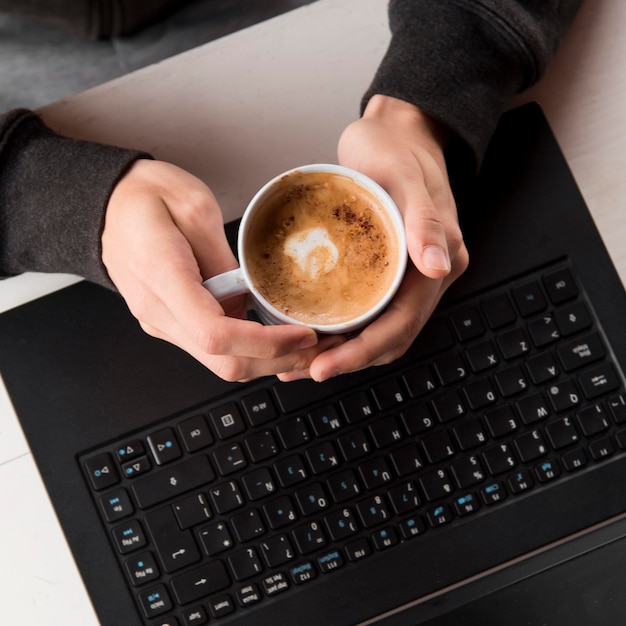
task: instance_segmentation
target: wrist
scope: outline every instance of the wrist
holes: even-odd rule
[[[363,119],[370,119],[391,124],[395,127],[405,128],[409,132],[417,132],[423,137],[428,137],[442,152],[450,141],[450,133],[446,127],[418,107],[406,101],[381,94],[375,94],[369,100],[362,115]]]

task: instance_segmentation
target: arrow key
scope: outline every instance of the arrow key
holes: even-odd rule
[[[225,567],[221,561],[214,561],[174,577],[171,581],[171,586],[178,603],[185,604],[196,601],[207,596],[223,589],[230,585],[230,579]]]

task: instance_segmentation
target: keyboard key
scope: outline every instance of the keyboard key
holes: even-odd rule
[[[393,475],[385,457],[375,457],[364,462],[359,465],[358,470],[366,489],[371,490],[379,488],[391,482]]]
[[[292,455],[276,462],[273,466],[281,486],[285,488],[295,485],[304,481],[310,475],[301,456],[297,455]]]
[[[612,456],[615,452],[615,448],[612,441],[609,437],[605,437],[590,443],[589,450],[591,456],[596,462]]]
[[[463,389],[468,402],[469,407],[474,410],[482,408],[494,403],[497,399],[496,393],[492,384],[489,378],[483,378],[467,384]]]
[[[262,572],[264,568],[255,547],[250,547],[234,553],[228,557],[228,561],[234,576],[237,581],[243,581]]]
[[[585,436],[589,437],[605,431],[610,427],[610,421],[602,405],[598,404],[581,410],[577,414],[578,422]]]
[[[533,487],[534,483],[530,471],[524,469],[513,474],[507,478],[507,483],[512,493],[517,494],[527,491]]]
[[[310,441],[311,437],[310,433],[305,421],[302,417],[295,417],[279,424],[276,429],[281,443],[284,448],[288,450],[297,447]]]
[[[302,515],[307,516],[315,514],[329,507],[330,502],[322,483],[311,483],[300,489],[295,491],[294,496]]]
[[[341,541],[357,533],[359,529],[359,525],[350,508],[344,508],[327,515],[324,519],[327,529],[332,540],[336,542]]]
[[[223,440],[240,433],[244,431],[246,427],[238,407],[234,402],[230,402],[210,411],[209,416],[212,424],[220,440]]]
[[[139,586],[155,580],[160,576],[160,572],[153,555],[149,552],[145,552],[137,556],[127,559],[124,564],[125,569],[130,581],[133,586]]]
[[[354,470],[348,469],[335,474],[325,482],[335,503],[342,503],[350,500],[361,493],[361,485]]]
[[[441,422],[447,422],[455,419],[465,414],[465,406],[460,394],[456,391],[452,391],[440,394],[435,397],[432,402],[436,415]]]
[[[418,448],[417,444],[413,443],[409,443],[395,450],[389,454],[389,459],[397,475],[401,477],[406,476],[422,469],[424,465],[424,462]]]
[[[527,426],[543,420],[550,415],[551,411],[542,393],[538,392],[520,399],[516,403],[516,407],[523,421]]]
[[[403,379],[409,391],[409,393],[412,398],[416,398],[424,395],[436,389],[438,385],[435,378],[428,367],[429,366],[421,366],[410,370],[404,374]]]
[[[277,491],[277,486],[269,469],[264,466],[242,476],[241,481],[248,499],[252,502],[273,494]]]
[[[548,451],[548,448],[544,439],[540,431],[536,430],[532,430],[520,436],[515,439],[515,445],[519,456],[523,463],[528,463],[546,455]]]
[[[496,366],[499,364],[499,357],[495,348],[491,341],[486,341],[477,345],[467,348],[465,353],[473,372],[478,373]]]
[[[265,577],[262,580],[263,589],[268,597],[272,597],[289,589],[289,583],[284,573],[280,572],[276,572]]]
[[[492,437],[497,438],[502,437],[516,431],[519,427],[518,418],[510,405],[502,405],[485,413],[484,417]]]
[[[408,396],[398,379],[391,379],[372,385],[372,392],[378,408],[382,412],[400,406],[407,400]]]
[[[305,555],[311,553],[325,546],[327,542],[326,537],[319,522],[315,521],[311,521],[297,527],[292,532],[292,536],[299,553]]]
[[[248,463],[242,447],[239,443],[232,443],[220,447],[213,450],[212,457],[219,472],[223,477],[243,469],[248,465]]]
[[[250,394],[245,395],[241,401],[249,423],[253,427],[265,424],[275,419],[278,414],[268,391],[263,388]]]
[[[620,382],[612,363],[604,363],[591,369],[583,372],[578,376],[578,380],[586,398],[591,400],[599,397],[611,391],[614,391],[619,388]]]
[[[451,471],[459,488],[465,489],[480,483],[484,480],[486,476],[479,459],[475,454],[455,461],[450,466]]]
[[[454,490],[453,484],[448,474],[447,470],[442,468],[425,474],[419,478],[419,482],[427,500],[431,502],[444,498],[452,494]]]
[[[201,626],[207,623],[209,618],[203,606],[199,605],[194,606],[186,608],[182,614],[183,621],[186,626]]]
[[[450,352],[434,360],[434,368],[441,384],[446,385],[452,384],[466,378],[468,373],[465,363],[460,353],[454,352]]]
[[[342,422],[334,406],[329,405],[314,411],[309,414],[309,419],[314,433],[317,437],[321,437],[338,430],[342,427]]]
[[[117,446],[115,451],[117,459],[121,463],[131,460],[145,454],[145,447],[143,443],[140,439],[134,439]]]
[[[404,432],[398,418],[394,416],[388,416],[377,420],[369,427],[369,431],[377,448],[384,448],[399,442],[404,438]]]
[[[531,380],[536,384],[541,384],[557,377],[560,371],[555,360],[551,352],[546,352],[531,358],[526,361],[526,367],[530,375]]]
[[[555,479],[559,476],[561,472],[559,464],[556,460],[546,460],[541,463],[535,467],[535,474],[540,482],[544,483],[551,481]]]
[[[140,592],[138,595],[140,605],[146,618],[151,619],[170,611],[173,607],[171,599],[164,584],[158,584]]]
[[[203,523],[212,518],[212,514],[208,502],[207,498],[204,494],[200,492],[186,498],[173,504],[172,507],[180,528],[185,529],[190,528],[199,524]]]
[[[609,419],[603,405],[597,404],[586,408],[578,412],[578,421],[583,431],[586,436],[591,436],[609,429]]]
[[[532,321],[528,325],[528,329],[532,340],[535,346],[540,348],[555,342],[559,340],[561,336],[560,332],[553,317],[550,315],[543,315],[545,316]]]
[[[469,450],[483,444],[487,441],[487,433],[479,417],[476,417],[469,420],[460,425],[454,427],[453,431],[461,449],[464,450]]]
[[[119,488],[102,496],[98,499],[105,518],[108,522],[114,522],[130,516],[134,513],[134,508],[126,490]]]
[[[485,327],[480,316],[478,309],[471,306],[466,306],[459,310],[452,313],[450,317],[453,327],[458,337],[462,341],[468,341],[482,335],[485,331]]]
[[[125,462],[122,466],[122,472],[125,477],[132,478],[138,475],[145,473],[151,469],[152,465],[148,457],[146,456],[141,456],[131,461]]]
[[[147,541],[140,521],[136,520],[131,520],[114,528],[112,533],[115,543],[120,554],[126,554],[141,548],[146,545]]]
[[[166,572],[170,573],[181,569],[200,560],[200,554],[191,531],[180,529],[171,507],[163,507],[147,514],[145,520],[147,529],[151,537],[154,546]]]
[[[587,462],[587,458],[584,450],[579,448],[566,453],[561,456],[561,460],[565,469],[569,472],[575,471],[582,468],[586,466]]]
[[[549,400],[554,410],[558,412],[574,409],[581,401],[580,395],[576,386],[572,380],[566,380],[561,383],[554,383],[547,388]]]
[[[433,428],[435,421],[432,413],[429,407],[426,403],[421,403],[403,410],[400,415],[405,428],[409,435],[416,435],[427,431]]]
[[[317,559],[317,563],[319,568],[322,573],[329,573],[341,568],[344,564],[344,559],[340,552],[336,550],[331,551],[321,555]]]
[[[312,562],[308,561],[288,569],[292,580],[297,585],[303,584],[317,578],[317,572]]]
[[[239,542],[245,543],[266,533],[266,529],[260,512],[256,509],[251,509],[233,515],[230,519],[230,523]]]
[[[364,419],[372,417],[374,413],[374,407],[368,396],[365,392],[356,392],[342,399],[340,405],[347,422],[351,424],[357,423]]]
[[[234,545],[231,533],[226,523],[221,521],[203,527],[199,532],[200,541],[206,555],[211,556],[221,553],[233,547]]]
[[[279,453],[279,448],[273,433],[271,430],[266,429],[258,431],[245,438],[245,444],[248,455],[253,463],[259,463],[276,455]]]
[[[361,429],[357,429],[338,437],[337,442],[343,456],[344,460],[350,462],[368,455],[372,451],[372,446],[368,437],[365,431]]]
[[[200,455],[185,460],[177,464],[169,466],[155,473],[137,478],[132,484],[131,489],[140,508],[147,508],[201,486],[212,481],[215,475],[206,456]]]
[[[390,518],[390,512],[384,498],[380,495],[374,495],[359,501],[356,506],[360,521],[365,528],[370,528],[386,521]]]
[[[455,498],[453,502],[454,509],[457,515],[461,516],[465,516],[479,510],[480,504],[475,495],[471,493],[467,493]]]
[[[314,474],[318,475],[339,467],[341,461],[333,443],[328,440],[306,450],[306,457]]]
[[[209,493],[215,509],[219,513],[227,513],[244,505],[245,501],[237,483],[233,481],[222,483],[210,488]]]
[[[431,527],[434,528],[440,527],[449,524],[453,519],[453,513],[451,508],[447,505],[443,504],[431,509],[426,513],[428,521]]]
[[[426,532],[426,526],[421,516],[419,515],[414,515],[401,521],[399,525],[400,531],[404,539],[411,539]]]
[[[272,529],[279,529],[292,523],[299,517],[290,498],[286,495],[275,499],[265,504],[263,508],[266,517]]]
[[[481,303],[482,309],[488,324],[491,329],[497,329],[512,323],[516,320],[516,314],[507,295],[503,293],[484,299]]]
[[[626,400],[623,394],[612,396],[612,397],[608,399],[608,405],[614,420],[617,424],[621,424],[626,422]]]
[[[235,594],[238,602],[241,607],[246,607],[259,602],[262,598],[260,591],[255,583],[250,583],[252,584],[245,585],[236,589]]]
[[[380,529],[372,533],[371,540],[376,550],[385,550],[399,543],[399,536],[393,527],[389,527]]]
[[[372,549],[366,538],[360,538],[348,543],[345,547],[345,551],[348,558],[351,562],[357,562],[371,555],[372,553]]]
[[[212,444],[214,440],[207,423],[205,417],[201,415],[198,415],[185,420],[178,425],[178,430],[186,450],[191,453],[206,447]]]
[[[104,453],[88,459],[85,463],[85,469],[94,490],[101,490],[117,484],[120,480],[119,473],[110,454]]]
[[[568,336],[589,328],[592,326],[592,318],[586,305],[582,302],[577,302],[572,305],[555,312],[555,321],[560,331],[563,336]]]
[[[503,355],[506,360],[511,360],[530,352],[530,346],[525,334],[521,328],[515,328],[498,335],[497,340],[498,345]]]
[[[197,601],[225,588],[229,586],[231,581],[227,571],[222,561],[215,560],[176,576],[171,579],[171,585],[178,604],[186,604]]]
[[[533,280],[526,283],[513,289],[512,294],[517,307],[523,317],[529,317],[543,311],[547,308],[547,302],[540,285],[539,282]]]
[[[572,299],[578,295],[578,289],[569,268],[562,268],[548,273],[543,276],[543,282],[549,297],[553,304],[557,305]]]
[[[423,437],[421,442],[427,458],[430,463],[434,464],[449,458],[452,458],[455,454],[455,447],[448,431],[439,431]]]
[[[563,367],[567,372],[572,371],[590,363],[600,360],[607,354],[602,341],[598,335],[594,333],[570,342],[567,344],[558,348],[557,353]]]
[[[181,457],[182,453],[174,432],[171,428],[165,428],[153,433],[149,435],[147,439],[150,449],[155,460],[158,465],[163,465]]]
[[[517,461],[509,444],[505,442],[487,449],[483,453],[482,455],[487,467],[489,473],[495,476],[507,471],[511,470],[517,466]]]
[[[495,375],[495,379],[499,390],[502,396],[506,398],[523,392],[528,388],[529,384],[525,373],[521,365],[513,365],[502,370]]]
[[[545,430],[551,445],[554,449],[558,450],[577,443],[580,438],[574,423],[569,416],[564,416],[547,424]]]
[[[507,497],[507,494],[503,484],[499,482],[494,482],[483,487],[480,491],[481,498],[484,504],[491,505],[499,502],[503,500]]]

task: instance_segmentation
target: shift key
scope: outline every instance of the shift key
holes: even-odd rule
[[[206,484],[213,480],[215,475],[206,456],[202,455],[189,459],[152,474],[137,479],[132,486],[133,493],[140,508],[147,508],[198,487]]]

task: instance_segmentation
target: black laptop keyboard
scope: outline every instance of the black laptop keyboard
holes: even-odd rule
[[[272,379],[241,388],[241,394],[207,405],[89,453],[80,460],[123,575],[147,624],[192,625],[216,622],[332,576],[334,572],[402,545],[470,516],[480,516],[610,458],[626,450],[626,396],[622,378],[590,306],[570,267],[564,261],[437,313],[408,354],[396,364],[318,384],[307,382],[281,384]]]

